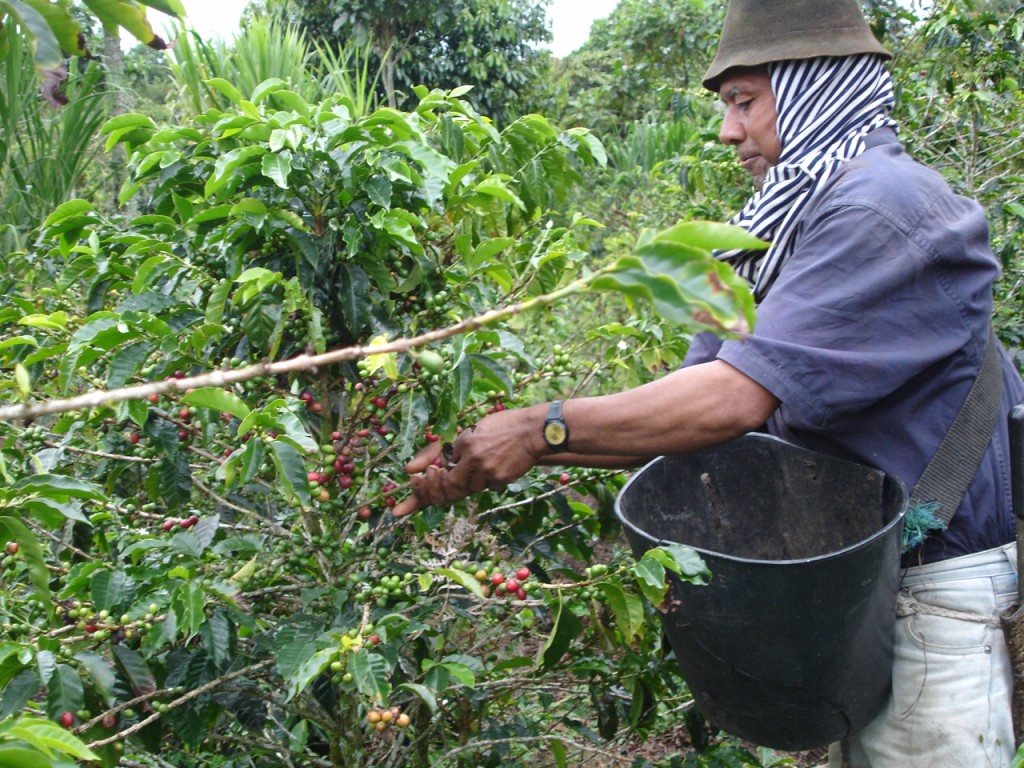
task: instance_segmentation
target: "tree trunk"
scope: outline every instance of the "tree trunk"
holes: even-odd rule
[[[131,95],[124,86],[124,59],[118,30],[104,29],[103,58],[108,88],[113,94],[111,118],[130,112],[132,105]],[[117,201],[120,190],[127,177],[127,159],[124,145],[119,143],[110,152],[108,167],[109,175],[108,189],[113,200]],[[130,217],[137,214],[134,198],[126,204],[124,213]]]

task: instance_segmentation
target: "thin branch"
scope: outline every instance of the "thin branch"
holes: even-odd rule
[[[241,738],[222,734],[211,734],[211,740],[243,747],[254,747],[274,753],[278,758],[286,761],[289,766],[293,766],[292,757],[297,755],[280,744]],[[297,753],[302,758],[304,766],[316,766],[322,768],[333,768],[334,764],[328,761],[303,753]]]
[[[168,704],[167,710],[182,706],[186,703],[201,696],[231,680],[254,672],[269,666],[273,663],[273,659],[268,659],[227,674],[192,690]],[[121,740],[138,732],[161,717],[163,713],[155,712],[151,715],[141,720],[134,725],[107,738],[92,742],[88,745],[90,749],[95,749]],[[91,721],[82,728],[95,724]],[[154,695],[150,694],[150,698]]]
[[[121,703],[115,706],[74,728],[71,732],[77,735],[102,722],[103,717],[108,714],[116,714],[122,711],[147,702],[153,699],[163,696],[175,694],[181,690],[180,688],[169,688],[165,689],[157,690],[142,694],[130,700]]]
[[[208,487],[193,474],[192,480],[193,484],[204,494],[208,496],[224,507],[235,511],[248,517],[253,517],[264,527],[274,530],[276,534],[291,537],[289,531],[273,521],[263,517],[253,510],[242,507],[231,502]]]
[[[21,521],[41,535],[49,539],[60,546],[69,550],[80,557],[89,560],[95,560],[95,557],[64,541],[51,532],[45,529],[28,517],[22,517]]]
[[[264,362],[240,368],[220,370],[181,379],[174,378],[112,390],[95,390],[70,398],[0,407],[0,419],[8,421],[30,419],[44,415],[101,407],[108,407],[122,401],[145,399],[152,395],[170,394],[202,387],[221,387],[253,379],[309,370],[337,363],[361,359],[371,355],[398,354],[440,340],[471,332],[491,324],[549,304],[585,289],[590,280],[579,279],[560,289],[508,307],[489,310],[477,316],[441,329],[379,345],[360,345],[343,348],[316,355],[304,354],[277,362]],[[594,273],[590,279],[604,272]]]
[[[44,441],[45,445],[51,448],[102,458],[120,461],[140,463],[154,463],[157,459],[129,456],[98,451],[83,448],[79,448],[50,441]]]

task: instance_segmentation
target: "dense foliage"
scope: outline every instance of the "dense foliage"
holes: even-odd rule
[[[524,89],[490,70],[480,41],[516,28],[515,19],[473,16],[486,30],[466,23],[465,9],[520,8],[521,30],[531,27],[538,6],[481,2],[434,5],[349,2],[349,11],[387,10],[409,28],[402,44],[426,45],[428,25],[466,53],[465,64],[442,89],[402,85],[408,101],[381,109],[374,97],[380,42],[319,48],[285,18],[252,20],[230,45],[181,36],[168,62],[175,88],[154,84],[149,59],[126,66],[140,91],[153,83],[163,100],[109,120],[96,67],[73,69],[67,112],[40,112],[19,25],[0,30],[11,48],[0,81],[5,106],[0,164],[6,268],[0,279],[0,768],[72,765],[78,760],[112,766],[618,766],[670,768],[791,765],[792,758],[735,744],[699,719],[660,632],[658,613],[668,571],[698,582],[708,577],[693,553],[669,547],[637,561],[621,540],[612,507],[622,474],[560,469],[533,472],[507,490],[396,521],[388,512],[404,492],[403,464],[420,446],[450,439],[482,414],[524,402],[635,385],[679,364],[692,330],[708,325],[721,331],[753,321],[749,293],[708,252],[742,233],[689,220],[725,221],[749,191],[730,150],[718,146],[714,99],[695,83],[709,55],[722,3],[625,0],[548,88],[529,66],[518,70]],[[1022,11],[949,1],[920,19],[901,4],[872,3],[872,22],[893,49],[903,136],[912,151],[986,206],[1005,275],[999,285],[997,330],[1019,349],[1023,310]],[[91,194],[92,152],[125,148],[128,180],[119,193]],[[73,141],[75,162],[63,168],[49,148]],[[114,393],[76,404],[59,401],[98,390]],[[425,66],[456,67],[434,50]],[[535,93],[534,114],[514,100]]]
[[[3,342],[14,393],[26,399],[189,376],[354,344],[371,346],[348,363],[80,410],[5,431],[3,524],[11,540],[4,558],[9,642],[2,646],[3,715],[36,707],[82,736],[105,764],[147,749],[191,766],[190,751],[218,752],[221,765],[279,764],[282,753],[318,765],[523,765],[543,742],[562,762],[601,733],[606,740],[649,727],[659,711],[660,663],[634,642],[660,642],[644,592],[659,602],[665,566],[702,578],[701,562],[684,551],[635,564],[610,548],[607,561],[591,565],[609,516],[610,491],[595,475],[556,472],[522,481],[511,495],[395,521],[388,514],[400,492],[401,465],[419,445],[453,437],[457,426],[533,392],[564,392],[568,382],[599,366],[539,340],[547,295],[573,285],[585,253],[578,244],[586,219],[551,217],[587,166],[604,160],[601,145],[582,128],[559,132],[538,116],[523,117],[499,132],[455,94],[422,91],[416,112],[382,109],[360,118],[345,96],[310,105],[280,82],[268,81],[246,99],[224,80],[213,82],[233,107],[209,110],[188,125],[160,127],[141,114],[115,117],[103,127],[109,142],[129,145],[132,177],[122,196],[144,195],[142,215],[127,222],[78,199],[50,214],[34,247],[23,255],[3,321],[19,331]],[[698,310],[734,324],[733,299],[750,306],[749,294],[706,251],[713,244],[698,226],[667,233],[639,250],[657,263],[692,263],[673,301],[667,280],[639,267],[596,271],[594,284],[652,297],[677,321]],[[505,327],[469,330],[429,349],[372,353],[390,338],[406,338],[523,299]],[[628,349],[640,330],[615,324],[591,330],[600,345],[619,338]],[[600,722],[577,721],[575,713],[592,700],[600,701]],[[40,547],[37,534],[63,530]]]
[[[380,71],[379,87],[384,101],[393,107],[405,107],[414,99],[413,89],[418,86],[446,89],[469,85],[477,89],[473,100],[478,109],[501,126],[525,112],[536,92],[543,87],[549,62],[547,54],[538,48],[552,39],[545,17],[546,0],[467,0],[407,3],[394,0],[317,0],[308,3],[291,0],[262,0],[254,7],[297,23],[314,42],[335,51],[351,45],[370,45],[373,51],[372,65]]]
[[[651,3],[646,0],[623,0],[607,18],[595,21],[589,39],[581,48],[559,65],[559,76],[554,85],[554,103],[546,108],[567,122],[581,122],[602,135],[624,135],[635,121],[653,113],[668,114],[678,111],[682,94],[699,86],[701,78],[711,60],[725,13],[726,3],[719,0],[663,0]]]

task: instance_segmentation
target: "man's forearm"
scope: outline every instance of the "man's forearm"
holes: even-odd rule
[[[680,370],[643,386],[612,395],[583,398],[566,402],[562,409],[570,433],[568,454],[545,454],[541,460],[546,464],[570,463],[591,466],[634,466],[658,455],[686,453],[703,449],[726,442],[761,426],[779,405],[778,399],[754,381],[726,363],[715,361]],[[536,411],[538,419],[537,434],[543,421],[543,407]]]

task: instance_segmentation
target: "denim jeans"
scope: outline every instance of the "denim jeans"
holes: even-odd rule
[[[897,619],[892,693],[885,709],[867,728],[830,749],[829,768],[938,768],[948,766],[971,768],[1009,768],[1015,751],[1010,706],[1012,679],[1008,653],[998,619],[1001,612],[1016,602],[1016,547],[1011,545],[908,569],[901,583],[900,615]]]

